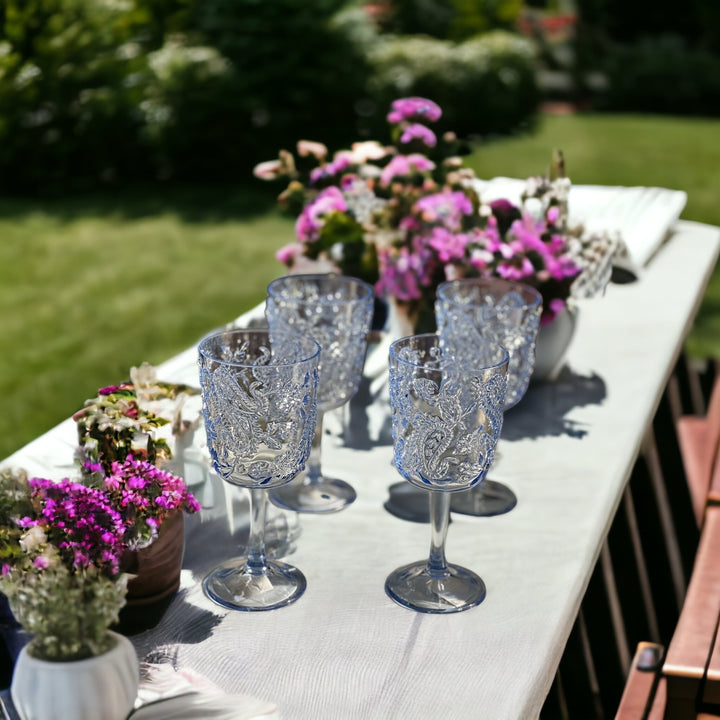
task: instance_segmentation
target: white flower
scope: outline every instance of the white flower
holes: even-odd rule
[[[46,534],[40,526],[35,525],[28,529],[28,530],[22,537],[19,542],[24,552],[29,553],[33,552],[46,542],[47,540]]]

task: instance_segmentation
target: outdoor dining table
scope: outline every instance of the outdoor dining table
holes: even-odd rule
[[[181,587],[157,626],[131,637],[140,657],[168,657],[178,667],[195,670],[229,693],[240,693],[272,703],[281,720],[359,719],[532,720],[541,712],[592,573],[648,427],[693,322],[720,249],[720,228],[679,220],[634,282],[609,285],[604,297],[580,302],[577,326],[561,371],[553,381],[533,382],[521,403],[507,412],[491,477],[510,486],[518,497],[517,507],[502,516],[480,518],[453,513],[447,541],[448,560],[476,571],[487,585],[487,597],[480,605],[465,612],[443,615],[418,613],[395,604],[384,592],[385,577],[396,567],[427,556],[431,536],[428,524],[404,520],[384,509],[389,487],[402,479],[393,466],[384,395],[368,380],[348,406],[338,413],[323,443],[323,470],[352,483],[358,499],[343,511],[326,515],[284,516],[297,535],[291,539],[291,560],[307,577],[307,591],[295,604],[270,612],[237,612],[218,607],[203,594],[201,579],[214,564],[240,553],[248,530],[246,490],[225,487],[199,459],[195,468],[202,477],[189,480],[205,507],[200,515],[186,518],[186,548]],[[75,426],[69,419],[14,454],[4,464],[23,467],[31,474],[57,478],[72,472]],[[156,368],[159,379],[198,384],[196,345]],[[203,429],[194,438],[202,458]],[[240,321],[261,317],[260,308]]]

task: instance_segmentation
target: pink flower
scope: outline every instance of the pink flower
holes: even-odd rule
[[[565,301],[559,298],[553,298],[544,308],[544,310],[541,316],[541,325],[545,326],[551,323],[555,318],[563,309],[566,305]]]
[[[322,180],[331,179],[338,175],[352,164],[352,155],[348,152],[336,154],[334,160],[326,164],[312,170],[310,174],[310,185],[316,185]]]
[[[407,126],[400,137],[400,144],[407,144],[417,140],[421,141],[426,146],[431,148],[436,146],[437,140],[435,133],[425,126],[417,123],[414,123]]]
[[[442,110],[437,104],[430,100],[419,97],[409,97],[395,100],[391,105],[391,112],[387,115],[387,120],[392,123],[399,123],[405,120],[422,120],[432,122],[439,120],[442,115]]]
[[[431,171],[435,168],[435,164],[423,155],[419,154],[410,154],[408,155],[398,155],[393,157],[383,170],[380,179],[380,185],[387,186],[396,176],[407,176],[417,172]]]
[[[443,227],[434,227],[428,243],[436,251],[441,262],[447,263],[453,260],[461,260],[464,256],[468,241],[467,235],[461,234],[454,234]]]
[[[321,162],[327,157],[328,151],[327,147],[323,143],[305,140],[300,140],[297,144],[297,149],[299,157],[307,157],[311,155]]]
[[[289,267],[293,266],[296,258],[303,253],[303,244],[295,242],[284,246],[277,251],[275,256],[277,260]]]
[[[276,179],[283,175],[284,166],[281,160],[277,159],[259,163],[254,167],[253,172],[254,176],[260,179],[269,181]]]
[[[447,191],[428,195],[415,202],[414,210],[419,213],[425,222],[434,223],[441,223],[446,228],[452,230],[460,230],[463,216],[471,215],[473,210],[471,200],[462,192],[456,191],[454,192]]]
[[[392,255],[387,251],[380,252],[378,258],[380,265],[380,278],[376,285],[376,292],[380,295],[393,296],[400,300],[412,300],[421,298],[421,291],[419,279],[419,275],[422,271],[422,262],[417,255],[412,254],[406,247],[402,247],[397,255]]]
[[[335,186],[330,186],[319,193],[315,200],[304,207],[296,222],[296,234],[299,240],[306,242],[317,240],[319,236],[319,232],[324,224],[324,217],[333,211],[346,212],[347,205],[340,189]]]

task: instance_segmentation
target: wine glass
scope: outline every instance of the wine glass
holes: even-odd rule
[[[273,502],[284,509],[307,513],[328,513],[341,510],[355,500],[356,493],[353,487],[343,480],[324,476],[321,469],[321,452],[324,412],[342,406],[357,392],[364,364],[373,309],[373,290],[370,285],[356,278],[330,274],[290,275],[273,280],[267,288],[266,315],[270,328],[282,329],[314,338],[322,348],[319,367],[318,410],[314,436],[306,473],[295,482],[273,491],[270,496]]]
[[[448,528],[451,494],[481,483],[493,461],[496,444],[501,431],[509,356],[507,350],[499,345],[485,341],[478,342],[473,355],[459,361],[453,354],[443,349],[437,334],[406,336],[390,346],[389,367],[395,466],[405,480],[417,487],[430,491],[431,541],[429,559],[398,568],[388,576],[385,586],[386,593],[399,604],[422,612],[435,613],[459,612],[479,604],[485,597],[485,585],[478,575],[463,567],[446,563],[444,547]]]
[[[309,455],[315,419],[320,346],[310,338],[298,336],[292,338],[265,330],[232,329],[212,334],[201,341],[199,348],[199,365],[204,417],[209,450],[215,470],[225,482],[250,489],[250,531],[246,558],[230,560],[213,569],[203,580],[204,591],[214,601],[226,608],[249,611],[273,609],[294,602],[305,591],[306,579],[300,571],[287,563],[267,560],[265,552],[264,536],[268,489],[288,483],[302,470]]]
[[[542,309],[542,298],[538,291],[524,284],[498,278],[464,279],[442,283],[438,287],[435,309],[439,335],[443,346],[447,346],[460,360],[473,355],[478,342],[484,339],[504,346],[509,352],[509,363],[505,411],[516,405],[526,393],[534,365],[536,341]],[[508,512],[517,504],[517,498],[511,489],[498,481],[486,479],[482,484],[452,497],[451,511],[478,516],[490,516]]]

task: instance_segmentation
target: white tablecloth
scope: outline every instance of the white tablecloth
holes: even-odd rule
[[[157,647],[169,647],[180,665],[198,670],[229,692],[243,693],[275,703],[281,720],[393,719],[436,720],[530,720],[539,716],[593,568],[644,435],[700,301],[720,248],[719,229],[681,221],[636,283],[609,286],[606,297],[582,302],[580,321],[567,356],[567,367],[554,383],[532,385],[522,403],[507,413],[497,461],[490,474],[511,486],[518,496],[518,506],[506,515],[487,519],[453,515],[447,542],[448,559],[477,571],[487,583],[487,598],[479,607],[452,616],[423,615],[395,605],[382,591],[386,575],[397,566],[427,556],[430,526],[402,521],[383,510],[388,487],[400,479],[391,466],[391,447],[385,443],[355,450],[340,437],[328,436],[322,462],[327,473],[349,480],[359,492],[357,502],[338,514],[302,517],[297,549],[287,558],[304,572],[309,583],[305,595],[291,606],[267,613],[227,612],[203,596],[199,582],[210,565],[238,551],[247,532],[244,490],[226,502],[223,485],[209,478],[206,516],[189,518],[183,587],[158,627],[133,639],[141,657]],[[70,465],[75,429],[69,421],[34,442],[7,460],[34,473],[55,473]],[[197,382],[194,347],[159,368],[161,379]],[[226,511],[231,504],[232,534]]]

